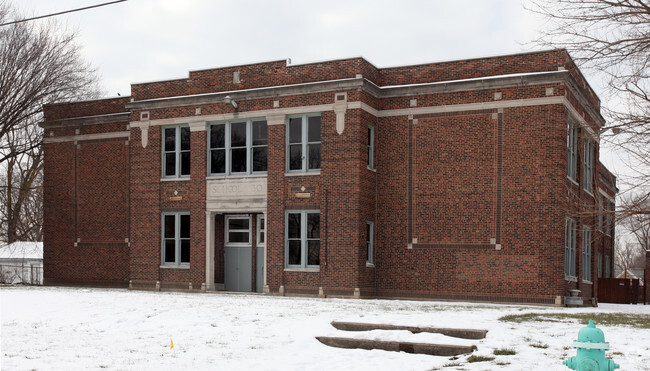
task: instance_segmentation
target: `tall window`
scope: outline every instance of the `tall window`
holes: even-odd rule
[[[189,177],[190,173],[190,130],[188,126],[176,126],[172,127],[163,127],[163,177],[168,178]]]
[[[367,258],[367,264],[373,264],[374,236],[374,223],[370,221],[367,221],[366,226],[366,236]]]
[[[578,132],[578,127],[574,125],[573,120],[569,120],[567,131],[567,176],[572,179],[577,181],[577,154]]]
[[[594,153],[594,140],[589,139],[584,142],[584,174],[583,185],[584,189],[591,193],[593,185],[593,175]]]
[[[602,278],[603,276],[602,266],[603,260],[603,255],[602,253],[598,253],[598,259],[597,263],[598,265],[597,270],[598,274],[598,278]]]
[[[599,200],[598,209],[599,207],[598,216],[598,230],[603,233],[604,217],[604,210],[606,203],[605,204],[606,200],[605,198],[601,193],[599,196]]]
[[[571,218],[566,218],[565,245],[565,276],[568,278],[576,278],[575,268],[576,246],[576,224],[575,220]]]
[[[268,142],[267,123],[263,120],[249,120],[247,121],[214,123],[210,125],[210,148],[209,167],[211,175],[222,175],[241,174],[262,173],[267,171]]]
[[[592,251],[591,242],[591,229],[587,226],[583,226],[583,240],[582,238],[583,245],[582,254],[583,262],[583,266],[582,279],[585,281],[592,281],[591,264]]]
[[[610,255],[605,255],[605,278],[611,278],[611,272],[610,268],[611,260]]]
[[[162,254],[162,265],[189,265],[190,261],[190,214],[186,212],[178,212],[176,213],[163,213],[162,218],[163,239]]]
[[[374,148],[375,130],[374,126],[369,126],[368,129],[368,145],[367,143],[368,150],[367,148],[368,154],[368,168],[372,169],[376,168],[374,166]]]
[[[321,119],[320,115],[314,116],[304,115],[302,116],[289,118],[287,128],[287,170],[290,172],[301,172],[316,171],[320,170],[321,164]]]
[[[608,236],[612,236],[613,235],[614,225],[614,217],[615,207],[614,203],[606,199],[605,202],[605,213],[606,211],[605,220],[605,232]]]
[[[287,211],[286,216],[286,266],[292,268],[315,268],[320,266],[320,215],[319,211]]]

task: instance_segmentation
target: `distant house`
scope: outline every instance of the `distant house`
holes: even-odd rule
[[[643,285],[644,272],[644,268],[630,268],[617,273],[616,278],[619,279],[630,279],[634,280],[641,279],[641,285]]]
[[[19,241],[0,248],[0,283],[7,283],[12,284],[16,283],[37,284],[39,285],[43,283],[43,242],[25,242]]]

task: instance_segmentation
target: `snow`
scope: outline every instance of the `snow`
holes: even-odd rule
[[[213,369],[224,370],[433,370],[514,370],[529,369],[568,370],[561,362],[577,353],[571,346],[583,324],[575,320],[533,321],[520,324],[498,321],[500,317],[508,314],[541,313],[630,313],[650,316],[650,306],[602,304],[597,308],[569,308],[449,302],[302,298],[228,293],[202,294],[132,291],[121,289],[100,289],[24,286],[0,286],[1,347],[0,368],[4,370],[91,370],[108,369],[131,370]],[[495,361],[468,363],[466,354],[455,360],[443,357],[374,350],[351,350],[328,347],[317,341],[315,336],[330,336],[402,341],[477,345],[474,355],[493,356]],[[650,370],[650,330],[619,326],[599,326],[604,332],[611,349],[608,353],[624,370]],[[334,320],[417,326],[488,329],[487,338],[480,340],[457,339],[438,334],[413,334],[407,331],[389,331],[347,332],[337,330],[329,324]],[[493,351],[508,347],[516,351],[515,356],[494,356]],[[543,349],[530,345],[547,345]]]
[[[0,259],[16,259],[43,260],[43,242],[30,242],[18,241],[0,248]]]

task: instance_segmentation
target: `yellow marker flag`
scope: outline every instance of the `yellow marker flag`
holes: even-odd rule
[[[174,347],[173,341],[170,337],[170,348],[173,349]]]

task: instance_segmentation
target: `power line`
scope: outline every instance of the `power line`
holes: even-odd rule
[[[0,24],[0,27],[3,26],[20,23],[38,19],[60,15],[94,8],[100,7],[117,3],[123,2],[128,0],[118,0],[95,5],[74,9],[45,15],[29,18],[14,21]]]

